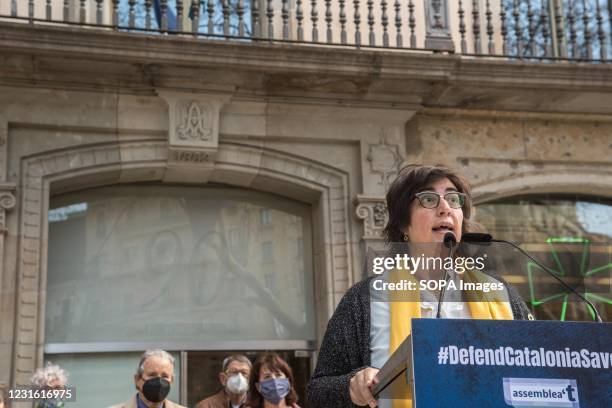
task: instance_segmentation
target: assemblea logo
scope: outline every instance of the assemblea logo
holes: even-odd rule
[[[534,407],[538,406],[555,407],[579,408],[578,390],[576,380],[571,379],[552,379],[530,378],[503,378],[504,396],[506,404],[516,407]]]

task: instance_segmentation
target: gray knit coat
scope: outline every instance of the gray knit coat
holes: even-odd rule
[[[333,408],[356,407],[350,400],[349,385],[350,379],[359,371],[370,366],[370,278],[353,285],[342,298],[328,324],[321,346],[316,367],[309,383],[307,395],[311,407],[322,408]],[[515,319],[520,320],[533,319],[527,307],[517,292],[500,278],[495,276],[499,281],[503,282],[509,293],[512,311]]]

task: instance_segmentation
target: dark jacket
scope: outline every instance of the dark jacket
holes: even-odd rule
[[[370,366],[370,297],[369,284],[371,277],[356,284],[348,290],[341,300],[329,322],[323,339],[318,358],[317,365],[308,385],[308,399],[312,407],[330,408],[339,407],[356,407],[350,400],[349,385],[350,379],[359,371]],[[525,320],[532,317],[526,305],[514,289],[500,278],[495,276],[508,289],[512,311],[515,320]]]

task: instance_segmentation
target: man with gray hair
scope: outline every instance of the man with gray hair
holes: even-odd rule
[[[195,408],[242,408],[247,400],[247,392],[249,388],[249,379],[252,368],[252,363],[245,355],[232,355],[224,359],[222,366],[222,370],[218,375],[219,382],[223,388],[217,393],[199,402]]]
[[[174,359],[170,354],[163,350],[159,349],[146,350],[141,357],[137,370],[134,376],[134,383],[137,390],[137,394],[125,403],[116,405],[110,408],[185,408],[166,399],[170,391],[174,378]]]

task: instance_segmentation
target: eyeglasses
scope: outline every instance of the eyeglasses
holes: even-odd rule
[[[450,208],[457,209],[462,208],[465,203],[466,198],[466,194],[458,192],[449,192],[443,195],[439,195],[439,194],[435,192],[426,191],[424,192],[420,192],[415,194],[416,198],[418,199],[421,206],[428,209],[433,209],[439,207],[440,197],[443,197],[448,204]]]
[[[247,370],[232,370],[230,371],[226,371],[226,374],[231,377],[232,376],[237,374],[241,374],[248,379],[249,375],[249,371]]]

